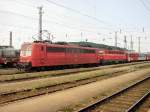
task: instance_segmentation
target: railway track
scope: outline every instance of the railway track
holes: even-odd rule
[[[34,88],[30,90],[27,90],[18,92],[14,92],[5,94],[1,94],[0,97],[1,101],[0,99],[0,105],[3,105],[14,102],[15,101],[21,100],[37,96],[43,95],[48,93],[52,93],[58,91],[65,90],[63,89],[68,89],[73,87],[80,86],[86,84],[87,84],[98,81],[105,79],[112,78],[110,77],[115,77],[121,75],[123,75],[127,73],[130,73],[130,71],[126,71],[122,72],[114,72],[113,74],[109,75],[104,75],[97,77],[96,77],[85,79],[80,80],[76,81],[68,82],[64,83],[51,86],[46,86],[39,88]],[[138,73],[138,71],[136,72],[132,72],[134,73]]]
[[[123,76],[124,73],[128,73],[128,71],[123,71],[125,72],[119,72],[114,73],[111,75],[104,75],[97,77],[90,78],[86,79],[84,79],[77,81],[69,82],[56,85],[52,86],[39,88],[31,90],[24,91],[18,92],[14,92],[6,94],[4,94],[0,95],[0,105],[5,105],[5,104],[19,100],[20,100],[33,97],[45,94],[54,92],[59,91],[66,89],[68,89],[74,87],[79,86],[90,83],[98,81],[109,78],[117,76],[121,74],[122,73]]]
[[[35,88],[34,90],[34,88],[30,90],[27,90],[19,92],[14,92],[6,94],[0,95],[0,105],[4,105],[11,102],[24,99],[33,97],[41,95],[48,93],[50,93],[66,89],[82,85],[90,83],[101,80],[117,76],[122,74],[123,76],[123,74],[131,72],[132,71],[125,70],[127,71],[122,71],[111,73],[111,75],[106,75],[98,76],[91,78],[84,79],[76,81],[64,83],[52,86],[48,86],[39,88]],[[117,66],[113,67],[116,68],[116,67]]]
[[[150,94],[146,97],[147,98],[143,100],[146,100],[140,105],[136,111],[136,112],[149,112],[150,111]],[[149,111],[148,111],[148,110],[149,110]]]
[[[23,73],[19,74],[19,73],[11,75],[0,75],[0,83],[7,83],[16,82],[28,80],[38,79],[42,78],[51,77],[64,76],[70,74],[78,73],[97,70],[112,68],[115,68],[129,66],[139,65],[146,64],[150,64],[149,62],[136,62],[132,63],[120,64],[115,65],[111,65],[98,67],[86,68],[80,68],[68,69],[52,71],[39,72],[29,73]]]
[[[0,75],[11,75],[11,74],[24,73],[20,71],[15,68],[0,68]]]
[[[136,83],[113,94],[102,99],[79,110],[78,112],[133,112],[138,110],[140,105],[150,96],[150,77],[148,77]],[[143,110],[143,107],[140,112],[147,112],[148,110],[149,108]]]
[[[53,92],[62,90],[78,86],[94,82],[109,78],[114,77],[120,75],[122,75],[126,73],[130,73],[131,71],[126,69],[122,71],[122,70],[119,69],[119,71],[107,72],[110,74],[106,75],[107,74],[103,75],[100,75],[92,77],[91,77],[84,79],[74,81],[70,81],[65,83],[61,83],[56,85],[46,86],[38,88],[29,89],[29,90],[26,89],[22,91],[14,92],[11,91],[10,93],[2,94],[0,96],[0,104],[3,104],[11,102],[18,100],[32,97],[42,95],[47,93],[51,93]],[[71,75],[75,78],[72,79],[75,79],[76,75]],[[66,79],[66,75],[64,78]],[[86,74],[85,74],[86,76],[88,75]],[[70,76],[68,77],[67,80]],[[80,73],[79,75],[81,75]],[[33,85],[32,83],[31,85]],[[57,78],[56,79],[57,81]]]
[[[0,76],[3,75],[12,75],[19,74],[34,73],[40,73],[40,72],[34,71],[26,72],[17,70],[16,68],[0,68]],[[135,62],[122,64],[108,65],[96,67],[91,67],[91,69],[93,69],[98,68],[96,69],[101,68],[106,68],[111,67],[109,68],[118,67],[132,65],[140,64],[145,63],[149,63],[150,61],[143,61],[141,62]],[[54,71],[67,70],[67,69],[63,68],[65,69],[53,69],[49,71]],[[72,69],[80,69],[80,67],[70,68],[72,67],[68,68],[69,69],[71,70]],[[84,69],[88,69],[90,68],[84,67],[81,68]],[[41,71],[41,72],[45,72],[46,71]]]

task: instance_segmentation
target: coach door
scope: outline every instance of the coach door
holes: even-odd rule
[[[46,64],[46,55],[45,46],[41,46],[40,49],[41,49],[40,52],[41,50],[40,55],[40,62],[42,66]]]
[[[74,59],[75,63],[76,64],[82,63],[80,61],[80,53],[79,48],[75,48],[74,51],[74,57],[75,61]]]
[[[66,64],[68,65],[73,64],[73,55],[72,48],[66,48]]]

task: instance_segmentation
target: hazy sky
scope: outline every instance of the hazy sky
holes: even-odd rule
[[[32,42],[33,38],[31,37],[37,38],[36,33],[37,35],[38,29],[38,11],[37,7],[42,5],[44,13],[43,14],[43,29],[48,31],[55,36],[54,41],[85,41],[87,37],[87,39],[91,42],[101,43],[109,45],[114,45],[114,39],[115,31],[119,32],[118,33],[118,46],[124,47],[124,42],[123,44],[125,34],[127,37],[128,46],[130,49],[130,38],[132,34],[133,36],[134,44],[134,48],[137,52],[138,48],[138,39],[137,37],[141,36],[141,51],[150,52],[150,9],[150,0],[0,0],[0,45],[5,45],[9,43],[9,31],[13,31],[13,44],[16,48],[20,48],[21,44],[24,42]],[[144,27],[145,31],[143,33],[142,29]],[[66,8],[60,7],[62,6],[66,6]]]

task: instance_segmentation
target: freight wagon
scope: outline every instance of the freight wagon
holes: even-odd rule
[[[15,50],[13,47],[9,46],[0,46],[0,65],[4,66],[8,66],[9,65],[10,66],[11,64],[11,66],[15,64],[19,61],[19,50]]]

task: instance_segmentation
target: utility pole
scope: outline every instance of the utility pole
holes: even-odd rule
[[[81,41],[83,37],[83,33],[81,31]]]
[[[39,30],[38,35],[39,33],[38,37],[39,35],[39,41],[42,41],[42,18],[43,10],[42,12],[43,7],[41,5],[39,8],[38,6],[39,12]]]
[[[12,31],[10,31],[10,42],[9,44],[12,48]]]
[[[120,28],[120,33],[121,35],[122,31]]]
[[[139,42],[138,50],[140,54],[141,50],[140,52],[141,46],[141,37],[138,37],[138,44]]]
[[[68,36],[66,33],[66,38],[67,40]]]
[[[145,32],[145,28],[143,26],[142,32],[143,30],[143,34]]]
[[[131,34],[131,38],[130,47],[131,51],[133,51],[133,41],[132,36]]]
[[[125,34],[124,39],[124,48],[127,49],[127,39]]]
[[[117,32],[115,32],[115,47],[117,47]]]
[[[98,38],[100,39],[101,42],[101,35],[100,37],[101,33],[97,33],[98,34]]]

